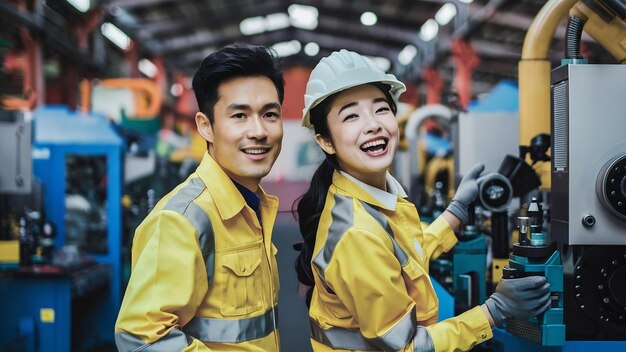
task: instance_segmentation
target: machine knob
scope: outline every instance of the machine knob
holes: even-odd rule
[[[626,155],[622,155],[614,158],[604,165],[597,177],[596,182],[596,192],[603,205],[613,214],[623,220],[626,220]]]
[[[517,269],[516,268],[512,268],[508,265],[503,268],[503,276],[501,276],[505,279],[510,279],[517,278],[519,277],[519,273]]]

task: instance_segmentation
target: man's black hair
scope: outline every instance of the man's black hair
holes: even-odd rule
[[[264,76],[269,78],[275,85],[281,105],[284,97],[284,83],[283,76],[278,63],[270,49],[260,46],[240,43],[236,43],[227,46],[207,56],[200,65],[193,78],[192,85],[200,111],[208,117],[210,122],[214,124],[214,114],[213,109],[218,99],[218,89],[221,83],[237,77]]]

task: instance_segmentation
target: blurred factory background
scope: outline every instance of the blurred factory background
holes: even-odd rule
[[[626,2],[622,0],[154,0],[0,0],[0,321],[0,351],[114,351],[113,327],[130,272],[130,248],[134,230],[159,199],[195,169],[205,151],[205,142],[195,132],[196,101],[189,81],[202,59],[218,48],[237,41],[272,47],[281,58],[286,86],[283,110],[285,136],[281,155],[263,184],[268,193],[279,195],[281,207],[274,234],[281,279],[281,343],[284,351],[310,351],[307,312],[293,269],[296,253],[291,246],[301,239],[292,208],[322,158],[309,131],[300,127],[305,86],[313,65],[333,51],[348,49],[368,56],[407,85],[397,117],[402,128],[401,145],[392,170],[418,208],[423,222],[429,222],[445,208],[461,175],[479,161],[497,175],[483,185],[471,224],[461,234],[465,239],[450,253],[430,265],[440,301],[441,319],[483,302],[508,266],[523,274],[546,275],[553,290],[553,305],[542,317],[508,323],[506,329],[497,329],[493,340],[474,349],[478,351],[579,351],[602,348],[608,351],[626,351]],[[520,233],[517,218],[527,216],[534,220],[532,230]]]

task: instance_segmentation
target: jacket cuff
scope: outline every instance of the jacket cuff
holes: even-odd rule
[[[453,230],[447,220],[441,216],[438,216],[428,227],[428,232],[434,234],[438,234],[436,238],[442,252],[447,252],[455,246],[458,240]]]

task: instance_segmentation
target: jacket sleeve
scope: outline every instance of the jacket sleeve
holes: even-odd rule
[[[426,328],[431,338],[436,351],[467,351],[477,344],[481,343],[493,337],[492,329],[486,317],[481,308],[477,306],[455,317],[450,318],[427,327]]]
[[[350,229],[342,237],[335,248],[328,266],[324,271],[325,281],[350,312],[358,323],[362,335],[371,343],[385,351],[403,349],[408,345],[415,333],[415,318],[414,308],[415,304],[407,292],[400,265],[393,252],[393,246],[389,238],[383,237],[366,230],[356,229]]]
[[[443,253],[447,252],[454,247],[454,246],[458,241],[456,236],[446,219],[441,216],[439,216],[429,225],[424,230],[424,253],[425,255],[424,262],[428,262],[437,258]]]
[[[150,345],[150,351],[210,351],[203,343],[183,333],[181,327],[185,325],[192,319],[208,288],[206,275],[203,275],[204,262],[197,241],[194,227],[181,215],[172,211],[165,210],[142,225],[137,229],[133,243],[132,261],[133,265],[132,272],[115,327],[115,339],[119,351],[132,351]]]

